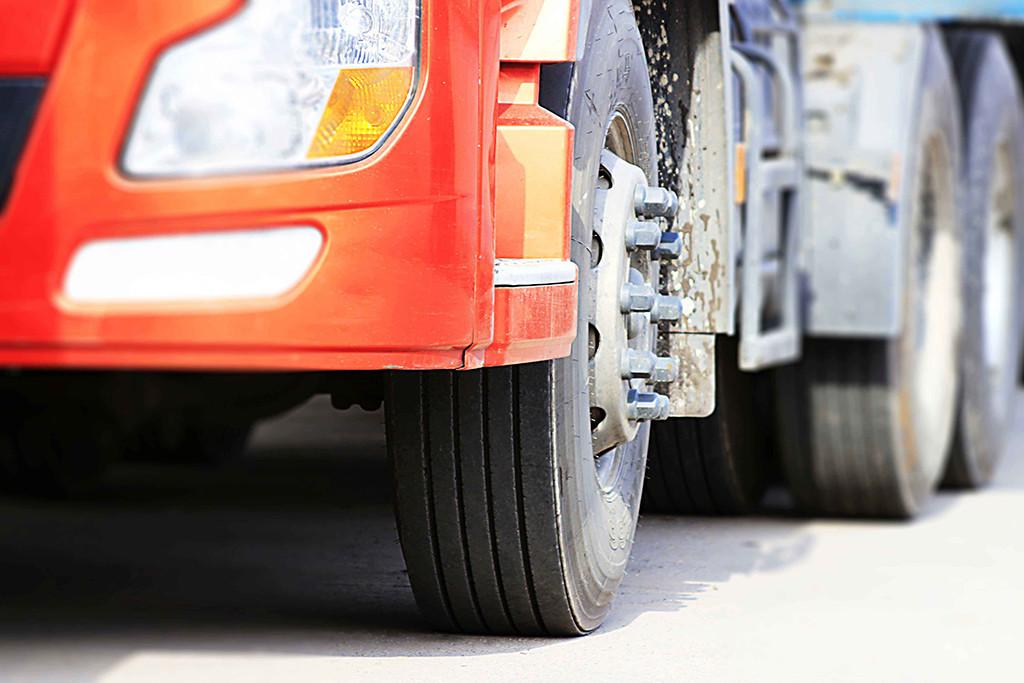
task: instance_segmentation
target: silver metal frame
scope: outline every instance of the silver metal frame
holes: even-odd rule
[[[794,360],[800,356],[802,335],[799,305],[798,253],[803,210],[803,187],[802,138],[799,120],[799,91],[790,70],[791,65],[781,63],[775,54],[754,44],[734,45],[732,56],[732,68],[739,78],[744,94],[744,143],[746,147],[746,201],[742,211],[743,237],[741,273],[739,366],[744,370],[752,371]],[[763,79],[755,69],[754,62],[764,67],[773,79],[779,110],[778,148],[769,156],[765,136],[765,123],[772,120],[772,115],[765,110],[765,99],[762,95]],[[766,286],[766,271],[779,282],[779,323],[767,330],[762,319],[763,308],[771,293]],[[783,241],[779,256],[765,256],[765,236],[769,231],[780,234]],[[796,57],[795,45],[790,56]]]
[[[902,296],[909,230],[910,182],[906,182],[914,163],[914,120],[920,105],[920,75],[928,28],[915,25],[810,22],[805,29],[806,164],[808,171],[808,222],[803,236],[802,257],[806,291],[806,332],[809,336],[869,338],[886,338],[898,335],[903,325]]]

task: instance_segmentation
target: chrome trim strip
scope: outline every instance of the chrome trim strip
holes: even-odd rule
[[[553,259],[496,259],[494,269],[494,283],[496,287],[514,287],[568,284],[577,281],[578,267],[573,262]]]

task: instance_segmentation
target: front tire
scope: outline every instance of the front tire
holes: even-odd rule
[[[596,629],[604,620],[625,571],[634,536],[642,486],[649,429],[642,423],[632,439],[599,456],[615,467],[599,468],[592,441],[588,321],[591,317],[593,276],[591,246],[594,242],[597,186],[602,170],[602,156],[614,122],[629,133],[630,162],[653,180],[656,176],[653,102],[644,49],[629,0],[614,0],[595,10],[590,19],[586,53],[572,74],[567,117],[575,126],[572,258],[579,268],[578,336],[569,358],[520,366],[465,372],[392,373],[386,401],[389,449],[395,467],[397,524],[412,588],[421,611],[436,628],[449,631],[533,635],[579,635]]]

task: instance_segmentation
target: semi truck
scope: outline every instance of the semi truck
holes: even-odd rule
[[[1024,135],[1019,77],[1024,51],[1024,2],[718,0],[0,0],[0,480],[10,489],[71,493],[85,489],[116,459],[223,460],[241,452],[254,422],[326,393],[337,407],[384,408],[400,541],[417,605],[437,629],[473,633],[571,636],[600,626],[624,577],[640,509],[666,514],[741,514],[760,504],[767,486],[783,485],[800,511],[814,515],[911,518],[940,485],[971,489],[988,483],[1006,440],[1020,359]]]

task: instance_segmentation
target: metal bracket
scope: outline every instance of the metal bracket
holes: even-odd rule
[[[805,117],[808,217],[803,236],[801,264],[803,270],[805,334],[811,337],[889,338],[898,333],[903,324],[902,296],[908,245],[911,183],[903,182],[912,167],[922,64],[928,43],[926,29],[918,25],[838,23],[810,21],[804,33]]]
[[[800,321],[798,264],[800,228],[803,211],[803,169],[798,89],[788,65],[781,64],[775,54],[757,45],[745,44],[733,46],[732,67],[739,79],[743,97],[743,140],[746,156],[745,183],[745,202],[740,213],[742,234],[739,366],[744,370],[753,371],[794,360],[800,356],[802,338]],[[755,63],[767,70],[774,84],[776,111],[769,111],[764,98],[764,80],[755,68]],[[771,147],[766,141],[766,123],[778,119],[777,140]],[[795,41],[787,31],[783,34]]]

